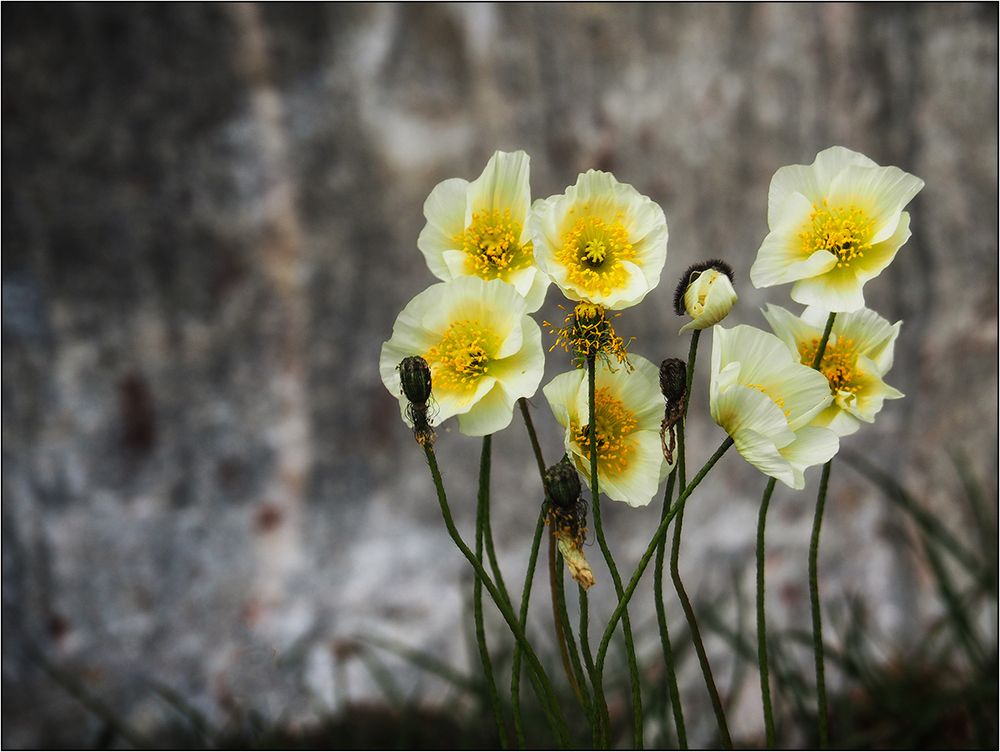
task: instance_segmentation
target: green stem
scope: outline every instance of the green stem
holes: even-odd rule
[[[523,587],[518,620],[521,630],[526,630],[526,626],[530,597],[540,544],[545,527],[545,521],[547,510],[547,505],[543,504],[538,517],[532,541],[527,570]],[[515,731],[519,747],[523,749],[526,745],[520,701],[520,689],[521,667],[523,653],[520,643],[515,643],[512,663],[511,692]]]
[[[553,730],[561,746],[568,746],[569,740],[566,722],[548,676],[512,610],[487,574],[480,561],[465,543],[455,525],[446,494],[433,447],[429,445],[423,445],[424,450],[437,494],[442,516],[449,534],[463,555],[470,564],[488,592],[524,653],[532,672],[531,677],[536,694],[543,706],[551,710]]]
[[[478,575],[474,583],[473,602],[476,638],[484,673],[484,677],[489,701],[495,717],[501,748],[507,749],[508,741],[506,728],[485,635],[485,628],[482,599],[483,580]],[[486,533],[488,527],[488,517],[489,491],[491,467],[491,434],[483,437],[480,469],[476,524],[476,557],[482,564],[484,538],[490,538]]]
[[[560,620],[555,590],[556,584],[555,538],[550,532],[549,539],[548,563],[549,571],[550,597],[552,608],[555,637],[560,650],[564,669],[571,687],[578,700],[582,703],[583,701],[577,680],[570,666],[569,648],[567,647],[566,632],[568,628],[568,621],[564,622]],[[539,472],[543,493],[547,494],[546,483],[546,467],[526,398],[521,397],[518,402],[529,438]]]
[[[663,592],[663,568],[666,546],[665,536],[657,547],[654,568],[654,599],[667,678],[668,691],[680,749],[688,749],[686,730],[674,663],[674,658],[667,625]],[[669,476],[664,496],[661,513],[661,522],[668,513],[676,478],[676,471],[672,471]]]
[[[598,461],[596,431],[595,388],[595,356],[590,356],[587,360],[588,376],[588,401],[591,485],[594,528],[599,545],[610,572],[617,597],[621,599],[624,593],[621,577],[605,537],[601,520],[600,501],[598,478]],[[632,697],[633,725],[633,742],[636,749],[643,749],[643,729],[641,687],[630,620],[626,609],[622,616],[622,628],[630,677]]]
[[[556,542],[554,531],[550,531],[548,545],[548,558],[550,598],[552,610],[554,630],[564,672],[576,699],[583,706],[583,700],[581,692],[572,669],[564,624],[560,614],[557,590],[557,579],[562,580],[562,571],[557,561]]]
[[[680,495],[670,511],[659,525],[638,564],[613,613],[612,617],[603,634],[597,655],[596,666],[599,673],[602,671],[609,644],[615,628],[635,590],[659,543],[665,535],[670,523],[679,510],[682,509],[688,498],[716,463],[734,443],[732,437],[727,437]]]
[[[575,688],[578,693],[578,697],[585,712],[592,723],[592,708],[590,696],[586,684],[586,675],[583,669],[575,640],[570,624],[564,589],[565,571],[561,554],[557,554],[556,569],[559,573],[556,580],[556,591],[555,596],[558,607],[558,617],[561,621],[575,680]]]
[[[694,609],[680,576],[679,567],[680,542],[682,530],[684,507],[680,506],[677,510],[674,529],[670,561],[671,577],[689,627],[691,637],[711,702],[724,748],[732,749],[732,741],[724,708],[717,687],[701,634]],[[678,473],[682,487],[686,484],[684,431],[683,424],[678,432]]]
[[[595,749],[607,746],[606,738],[609,732],[609,714],[601,683],[597,680],[597,673],[589,639],[589,602],[587,591],[582,587],[578,585],[578,594],[580,614],[580,644],[585,666],[594,689],[592,724],[593,744]]]
[[[809,551],[809,575],[811,610],[812,614],[814,659],[816,670],[816,684],[819,743],[821,748],[826,748],[829,742],[827,702],[821,616],[818,583],[818,551],[820,534],[832,459],[823,468],[815,511]],[[822,337],[812,364],[812,369],[819,370],[836,317],[836,312],[831,312],[828,316]]]
[[[827,705],[821,612],[818,585],[818,554],[820,534],[829,478],[832,464],[832,459],[823,466],[812,529],[809,554],[809,581],[813,634],[813,647],[815,664],[819,742],[820,748],[827,748],[829,741]]]
[[[770,750],[775,747],[775,732],[770,688],[766,633],[765,600],[765,529],[767,512],[776,482],[772,477],[767,484],[762,499],[758,519],[756,557],[756,576],[757,592],[756,597],[758,652],[758,660],[767,745]]]

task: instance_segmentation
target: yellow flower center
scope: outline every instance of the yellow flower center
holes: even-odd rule
[[[835,395],[841,392],[857,393],[861,387],[855,384],[857,353],[853,339],[843,339],[831,337],[827,344],[819,369],[827,378],[830,384],[831,392]],[[813,338],[809,343],[800,343],[801,363],[811,366],[815,358],[820,342],[818,338]]]
[[[595,435],[599,462],[604,470],[613,475],[621,474],[628,466],[630,457],[634,449],[634,443],[630,437],[639,424],[635,416],[620,400],[611,395],[610,387],[603,387],[595,390]],[[590,454],[590,424],[582,425],[575,421],[571,425],[573,440],[589,460]]]
[[[786,408],[784,399],[782,397],[772,395],[766,387],[758,383],[754,383],[745,385],[748,387],[754,389],[762,393],[770,399],[785,414],[786,418],[790,416],[790,409]]]
[[[488,373],[490,363],[499,343],[499,339],[493,330],[474,320],[460,320],[449,325],[438,344],[430,348],[424,356],[432,371],[432,381],[434,390],[457,392],[473,391],[482,377]]]
[[[556,255],[557,261],[567,269],[569,282],[583,293],[610,295],[613,290],[623,287],[627,280],[627,272],[621,262],[635,258],[635,249],[629,241],[629,234],[622,222],[623,215],[620,211],[613,222],[608,222],[589,213],[589,207],[584,206],[585,215],[577,218],[570,228],[563,233],[561,246]]]
[[[843,267],[858,258],[862,258],[865,251],[871,248],[870,240],[874,227],[874,222],[865,211],[854,205],[831,207],[825,199],[819,204],[814,205],[808,224],[799,234],[803,256],[808,256],[819,250],[825,250],[837,256],[837,268]]]
[[[533,248],[530,242],[521,245],[520,241],[522,226],[513,219],[509,209],[475,211],[469,226],[456,237],[467,257],[467,268],[470,273],[485,279],[505,279],[510,272],[530,266],[533,262]]]

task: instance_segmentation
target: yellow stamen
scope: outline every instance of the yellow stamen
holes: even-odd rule
[[[854,383],[857,375],[856,370],[857,354],[854,339],[844,339],[833,336],[828,342],[819,369],[827,378],[830,384],[831,392],[836,395],[841,392],[848,392],[855,395],[860,389],[860,385]],[[800,343],[801,363],[812,366],[820,342],[818,338],[813,338],[810,342]]]
[[[613,475],[619,475],[627,469],[631,455],[636,447],[631,435],[639,425],[635,415],[619,400],[613,396],[609,387],[602,387],[595,390],[595,427],[598,461],[603,470]],[[575,421],[570,424],[573,440],[589,460],[590,454],[590,444],[589,425],[581,425]]]
[[[510,209],[493,209],[473,212],[471,224],[455,238],[467,256],[466,265],[470,273],[485,279],[506,279],[510,272],[530,266],[533,262],[533,248],[530,242],[521,245],[522,226],[512,218]]]
[[[577,219],[567,231],[563,233],[561,246],[556,255],[557,261],[567,269],[568,281],[579,289],[580,293],[609,295],[626,284],[628,276],[622,261],[634,259],[636,253],[623,222],[624,216],[620,211],[611,223],[589,213],[589,208],[584,206],[585,214]]]
[[[785,414],[786,418],[790,416],[790,409],[786,408],[784,399],[781,397],[772,395],[766,387],[758,383],[754,383],[752,384],[747,384],[746,386],[761,392],[771,400]]]
[[[627,346],[632,340],[627,343],[616,333],[611,320],[602,306],[581,301],[565,316],[563,326],[558,327],[546,321],[542,323],[556,339],[549,352],[559,346],[576,357],[578,367],[582,367],[588,357],[601,355],[608,364],[612,356],[630,372],[632,367],[628,360]],[[622,314],[615,314],[615,319]]]
[[[438,344],[430,348],[423,356],[431,368],[434,391],[468,392],[474,390],[482,377],[488,374],[490,364],[499,344],[497,335],[489,328],[474,320],[460,320],[449,325]]]
[[[808,256],[819,250],[825,250],[837,256],[837,267],[841,268],[858,258],[862,258],[865,252],[871,248],[870,240],[874,229],[874,222],[865,211],[854,205],[831,207],[825,199],[819,204],[814,205],[808,224],[799,234],[803,256]]]

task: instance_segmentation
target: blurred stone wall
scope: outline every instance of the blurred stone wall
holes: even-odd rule
[[[461,626],[470,583],[466,566],[444,533],[424,463],[376,372],[377,353],[402,305],[433,280],[415,246],[426,193],[446,176],[474,178],[495,148],[528,150],[535,197],[559,192],[587,167],[609,169],[663,205],[671,231],[664,285],[620,321],[652,361],[686,352],[670,302],[674,278],[693,260],[722,255],[736,268],[741,298],[732,320],[761,325],[764,300],[787,304],[787,288],[754,291],[746,275],[766,227],[766,187],[777,166],[806,162],[827,145],[843,144],[923,177],[927,186],[912,204],[913,236],[890,269],[865,289],[870,306],[904,325],[890,382],[908,394],[846,444],[897,473],[958,533],[972,526],[948,452],[964,453],[991,500],[997,491],[997,10],[990,5],[360,5],[181,6],[8,5],[3,8],[3,713],[5,746],[90,745],[100,725],[37,668],[26,649],[28,640],[143,730],[175,718],[150,686],[164,683],[219,723],[252,709],[266,718],[308,722],[376,691],[370,677],[335,646],[358,632],[393,636],[463,668],[471,665]],[[906,521],[857,475],[842,465],[834,473],[823,542],[824,594],[833,609],[852,593],[865,597],[889,643],[904,647],[941,608],[908,551]],[[725,598],[735,578],[748,605],[752,598],[753,527],[762,478],[735,456],[728,458],[687,516],[683,563],[690,589],[701,599]],[[495,439],[494,525],[508,582],[520,583],[540,493],[520,422]],[[816,473],[806,494],[777,493],[769,529],[769,596],[774,627],[808,623],[805,557]],[[445,426],[437,448],[460,523],[469,532],[478,443]],[[638,511],[608,502],[604,522],[622,568],[631,570],[659,516],[659,503]],[[700,362],[689,444],[694,463],[721,439],[707,415],[707,356]],[[533,402],[547,460],[561,454],[561,439],[540,394]],[[434,703],[442,687],[387,658],[404,688]],[[752,675],[733,724],[749,736],[759,725]],[[611,610],[607,574],[598,567],[597,618]],[[697,671],[689,665],[687,700],[703,703]],[[653,629],[639,637],[651,665],[658,649]],[[711,738],[712,719],[704,712],[691,740]],[[546,600],[535,605],[539,639],[546,640]],[[564,355],[552,354],[545,379],[568,367]],[[553,287],[538,318],[558,316]],[[727,648],[710,639],[712,658],[724,667]],[[641,594],[640,623],[652,614],[650,593]]]

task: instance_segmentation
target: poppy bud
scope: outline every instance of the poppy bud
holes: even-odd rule
[[[545,476],[545,484],[551,503],[556,507],[566,510],[574,509],[580,498],[581,490],[581,484],[576,468],[565,454],[562,459],[547,470]]]
[[[733,275],[731,267],[723,261],[717,259],[694,265],[688,269],[682,277],[675,292],[675,310],[678,315],[688,315],[693,319],[681,328],[680,333],[691,330],[705,329],[723,320],[728,314],[737,300],[737,296],[732,283]]]
[[[425,359],[419,356],[411,356],[402,360],[399,365],[400,379],[404,395],[412,403],[419,405],[425,404],[431,396],[431,371]]]
[[[662,361],[659,372],[659,381],[662,394],[669,403],[679,403],[685,395],[686,389],[686,365],[684,361],[676,358],[669,358]]]

